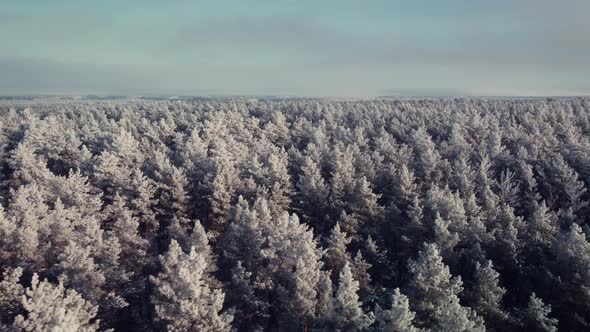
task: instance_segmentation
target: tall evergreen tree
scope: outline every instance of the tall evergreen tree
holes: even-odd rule
[[[0,329],[4,325],[8,330],[8,325],[12,322],[13,318],[23,310],[20,302],[21,298],[24,293],[24,289],[20,282],[23,272],[23,268],[17,267],[19,268],[7,268],[3,273],[2,281],[0,281]]]
[[[73,290],[65,289],[62,283],[55,285],[51,284],[47,280],[40,282],[37,274],[34,274],[31,282],[31,286],[25,290],[25,295],[22,299],[22,305],[27,315],[19,315],[15,318],[13,326],[16,330],[33,331],[78,331],[87,332],[98,331],[100,321],[95,318],[98,308],[87,301],[79,294]]]
[[[210,288],[206,282],[205,272],[207,268],[203,255],[192,249],[189,254],[185,254],[177,242],[173,240],[167,253],[160,257],[160,262],[162,269],[158,276],[151,278],[156,288],[152,298],[158,320],[162,322],[168,330],[183,331],[201,330],[218,331],[230,331],[233,318],[231,313],[222,310],[225,295],[222,290]]]
[[[399,288],[395,288],[391,298],[391,309],[382,309],[377,303],[375,309],[376,331],[399,332],[417,332],[418,330],[413,324],[415,314],[410,309],[408,297],[400,293]]]
[[[495,271],[491,260],[488,260],[483,264],[476,262],[473,287],[469,293],[468,297],[472,300],[473,308],[490,322],[505,319],[507,315],[502,308],[501,303],[503,297],[506,293],[506,289],[500,285],[499,277],[499,273]]]
[[[327,240],[327,247],[325,256],[326,266],[332,271],[332,275],[335,276],[339,275],[341,270],[348,261],[350,261],[350,257],[347,251],[347,247],[351,241],[347,236],[345,232],[341,231],[340,224],[336,223],[330,234],[329,238]]]
[[[471,308],[460,306],[459,299],[454,293],[435,313],[435,318],[436,322],[433,331],[446,332],[456,331],[461,332],[482,332],[486,331],[483,319],[477,315]]]
[[[374,317],[370,314],[364,313],[358,297],[359,284],[353,277],[349,264],[347,262],[340,273],[338,288],[335,294],[334,303],[334,312],[336,325],[339,330],[357,331],[361,331],[367,328],[373,323]]]
[[[410,284],[410,293],[416,307],[420,314],[419,319],[423,325],[427,325],[433,317],[437,310],[450,301],[452,297],[457,295],[463,290],[461,278],[451,276],[449,269],[443,262],[439,251],[436,245],[425,243],[423,250],[420,251],[416,259],[410,259],[408,266],[409,271],[412,277]]]
[[[537,297],[535,293],[532,293],[529,299],[528,307],[522,311],[524,326],[527,330],[534,331],[554,332],[558,331],[557,325],[559,324],[557,319],[548,317],[551,312],[551,306],[545,304],[541,299]]]
[[[298,197],[301,208],[301,214],[314,225],[321,228],[321,224],[317,224],[326,212],[325,209],[329,192],[321,173],[320,167],[308,155],[304,160],[301,170],[302,174],[297,183]]]

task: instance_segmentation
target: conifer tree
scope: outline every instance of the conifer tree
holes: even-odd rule
[[[417,176],[425,183],[430,183],[438,179],[440,175],[437,171],[437,167],[440,163],[441,157],[431,137],[427,132],[424,127],[421,127],[414,131],[413,132],[411,138],[415,152],[415,158],[414,162],[417,170]]]
[[[396,187],[396,195],[399,207],[402,207],[411,204],[417,194],[417,186],[415,182],[415,178],[413,172],[404,164],[400,169],[397,174]]]
[[[418,330],[413,324],[415,314],[410,309],[408,297],[401,293],[400,292],[399,288],[395,288],[391,298],[391,309],[383,309],[376,303],[375,311],[376,331],[399,332],[417,332]]]
[[[410,293],[416,307],[423,316],[421,319],[425,324],[429,321],[437,310],[450,301],[452,297],[460,293],[463,289],[462,282],[460,277],[452,277],[448,268],[443,262],[438,249],[436,245],[425,243],[423,249],[419,253],[417,259],[410,259],[408,266],[412,278],[410,282]]]
[[[438,212],[436,212],[433,228],[435,241],[443,256],[447,257],[451,255],[454,247],[458,244],[460,240],[458,234],[450,231],[449,229],[450,225],[449,221],[442,218]]]
[[[349,264],[347,262],[341,271],[339,278],[338,288],[335,294],[334,303],[334,320],[338,329],[352,331],[361,331],[368,327],[373,323],[374,317],[370,314],[364,313],[358,296],[359,284],[353,277]]]
[[[95,263],[94,259],[91,255],[90,248],[81,246],[74,242],[70,242],[59,257],[60,263],[56,267],[60,273],[60,281],[67,287],[75,290],[87,299],[96,302],[104,291],[102,288],[106,282],[106,278],[103,271]]]
[[[322,253],[308,226],[300,223],[296,215],[289,215],[285,212],[280,217],[272,219],[269,225],[266,247],[261,251],[263,258],[267,264],[263,272],[272,281],[273,287],[273,292],[278,293],[276,310],[283,308],[291,317],[282,317],[288,320],[295,318],[300,324],[307,317],[313,317],[317,303],[317,294],[316,290],[322,274],[321,269],[323,265],[321,261]]]
[[[24,293],[24,289],[20,282],[23,273],[23,269],[19,267],[15,268],[7,268],[3,273],[2,281],[0,281],[0,328],[2,324],[9,325],[14,317],[22,311],[22,307],[20,302],[21,298]]]
[[[360,231],[364,233],[369,232],[365,229],[371,229],[374,227],[374,223],[379,222],[383,217],[383,213],[384,209],[378,204],[379,195],[374,194],[367,179],[364,176],[357,181],[351,199],[351,211],[362,221],[362,227],[360,227]]]
[[[50,283],[47,280],[40,282],[37,274],[34,274],[31,282],[31,286],[25,290],[25,295],[22,299],[22,305],[27,314],[16,317],[13,325],[15,329],[29,331],[78,331],[87,332],[98,331],[100,321],[95,318],[99,309],[87,301],[79,294],[75,290],[65,289],[61,281],[57,286]]]
[[[321,218],[325,213],[326,204],[329,192],[321,173],[319,166],[307,155],[304,160],[301,170],[302,174],[297,183],[298,196],[302,215],[304,215],[306,219],[310,219],[316,222],[320,220],[313,220],[316,218]]]
[[[268,318],[268,304],[257,296],[253,278],[251,273],[245,270],[240,261],[237,264],[232,270],[232,275],[230,284],[227,288],[227,302],[234,304],[234,318],[233,325],[239,330],[259,330],[263,328],[259,325]]]
[[[482,332],[486,331],[483,319],[477,315],[471,308],[460,306],[459,299],[454,293],[436,312],[435,317],[436,322],[433,331],[442,332],[449,332],[453,331],[462,332]]]
[[[328,322],[332,319],[333,313],[334,303],[333,298],[333,288],[329,273],[325,272],[321,272],[320,278],[318,284],[318,299],[316,309],[316,316],[320,323],[324,323]]]
[[[499,273],[495,271],[491,260],[488,260],[483,264],[476,262],[474,277],[474,284],[469,297],[473,299],[473,308],[478,312],[488,318],[505,318],[506,314],[502,309],[501,304],[502,299],[506,292],[505,288],[501,287],[499,280]]]
[[[126,205],[122,197],[117,193],[113,199],[113,203],[105,208],[106,217],[109,222],[108,228],[110,228],[109,233],[116,238],[121,247],[120,262],[127,271],[137,276],[141,275],[143,267],[145,263],[147,251],[147,241],[139,235],[140,225],[138,218],[134,216],[132,212]]]
[[[162,270],[157,277],[151,277],[156,289],[152,297],[158,321],[159,319],[168,330],[187,331],[199,330],[218,331],[230,331],[233,318],[231,313],[222,310],[225,296],[222,290],[210,288],[206,282],[206,277],[207,264],[202,254],[198,253],[192,248],[188,254],[184,253],[178,243],[173,240],[167,253],[159,257]]]
[[[535,245],[543,247],[548,246],[553,238],[557,230],[557,217],[549,211],[544,201],[540,204],[536,204],[530,218],[526,221],[526,229],[525,231],[530,245]]]
[[[551,312],[551,306],[544,303],[541,299],[537,297],[535,293],[532,293],[529,299],[529,302],[527,306],[522,312],[524,324],[524,327],[528,330],[551,332],[555,332],[558,331],[557,324],[558,326],[558,320],[554,318],[548,317]]]
[[[325,257],[326,265],[332,272],[334,276],[338,275],[346,263],[350,261],[350,257],[347,251],[347,247],[351,241],[347,236],[345,232],[341,231],[340,224],[336,223],[330,234],[329,238],[327,240],[327,247]]]
[[[372,286],[371,284],[372,280],[369,271],[372,265],[366,261],[363,257],[361,250],[358,250],[354,258],[351,262],[351,267],[354,279],[359,282],[359,296],[363,299],[372,293]]]

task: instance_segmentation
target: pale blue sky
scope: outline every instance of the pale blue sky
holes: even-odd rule
[[[590,95],[590,0],[447,0],[382,0],[291,0],[222,0],[210,1],[158,0],[92,1],[0,0],[0,94],[139,94],[188,95],[224,94],[364,97],[387,95]]]

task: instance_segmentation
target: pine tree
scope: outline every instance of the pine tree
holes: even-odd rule
[[[459,299],[454,293],[436,312],[435,317],[436,323],[432,331],[443,332],[485,332],[485,327],[484,322],[482,318],[476,315],[474,311],[467,307],[460,306]]]
[[[368,327],[373,323],[373,319],[372,315],[364,313],[358,296],[359,284],[353,277],[349,264],[347,262],[340,273],[338,288],[335,295],[334,302],[334,319],[337,326],[340,330],[355,331],[361,331]]]
[[[308,156],[304,160],[303,164],[301,168],[302,174],[297,183],[298,196],[302,215],[304,215],[306,220],[319,221],[314,219],[322,218],[325,213],[326,204],[329,192],[321,173],[319,166]]]
[[[133,170],[131,176],[131,191],[127,201],[131,210],[133,211],[138,218],[143,235],[148,241],[152,241],[158,234],[160,226],[153,210],[155,193],[156,189],[152,182],[139,170]]]
[[[114,195],[113,203],[105,208],[106,218],[109,222],[107,226],[110,230],[109,233],[116,238],[121,247],[120,262],[127,271],[138,277],[142,274],[142,270],[145,264],[147,251],[147,241],[139,235],[140,224],[138,218],[134,216],[132,211],[126,206],[122,197],[118,193]]]
[[[519,255],[522,249],[522,244],[518,239],[524,227],[522,217],[518,217],[514,215],[514,210],[509,206],[503,204],[497,216],[497,219],[493,225],[492,231],[496,240],[491,243],[492,248],[489,252],[496,262],[497,261],[502,260],[501,264],[516,265],[519,261]]]
[[[466,138],[466,133],[462,123],[453,123],[451,127],[451,131],[448,142],[450,155],[451,159],[455,159],[458,157],[468,155],[473,151],[473,148]]]
[[[317,298],[318,300],[317,287],[320,279],[319,272],[321,271],[314,270],[310,270],[306,263],[300,258],[298,258],[294,274],[295,293],[294,298],[294,310],[298,316],[306,322],[316,317]]]
[[[101,297],[104,291],[102,288],[106,282],[106,278],[103,272],[95,262],[90,252],[91,248],[87,247],[82,247],[74,242],[70,242],[64,250],[59,256],[60,263],[56,267],[60,274],[60,281],[68,288],[74,289],[86,299],[94,301]]]
[[[412,140],[415,153],[415,158],[414,163],[417,170],[417,176],[425,183],[429,183],[436,182],[440,176],[437,171],[437,167],[441,161],[441,157],[431,137],[427,132],[423,126],[412,132],[411,140]]]
[[[518,166],[518,170],[520,181],[522,185],[523,192],[520,196],[520,205],[525,209],[531,209],[533,205],[537,203],[541,198],[541,197],[538,191],[538,183],[536,179],[534,174],[533,167],[527,163],[524,156],[519,156]]]
[[[477,189],[478,187],[477,193],[480,200],[480,204],[485,214],[487,219],[491,219],[495,218],[498,212],[497,207],[499,204],[499,199],[496,194],[495,195],[491,188],[492,184],[491,179],[492,177],[490,173],[491,163],[489,159],[485,156],[481,159],[476,177]]]
[[[48,193],[48,201],[55,201],[59,200],[65,208],[75,211],[80,214],[83,218],[92,216],[96,216],[102,207],[103,203],[101,195],[97,191],[90,183],[88,178],[78,171],[70,170],[67,176],[63,177],[55,177],[51,182],[51,189]]]
[[[332,283],[329,273],[325,271],[323,271],[320,276],[318,284],[318,299],[316,309],[316,316],[320,323],[325,323],[326,321],[330,321],[333,315],[334,302],[333,299],[334,299]]]
[[[559,292],[562,296],[556,301],[556,306],[563,307],[581,317],[588,310],[590,301],[590,243],[579,225],[573,223],[568,231],[563,231],[557,235],[553,242],[552,249],[555,259],[552,271],[562,280],[567,280],[568,282],[559,284]],[[574,323],[563,328],[578,328],[575,321],[563,321],[567,324]]]
[[[452,277],[448,268],[443,262],[438,249],[436,245],[426,243],[423,250],[420,251],[416,260],[411,259],[408,264],[409,271],[412,276],[410,287],[412,298],[416,307],[424,316],[425,324],[431,318],[433,314],[449,301],[454,296],[458,294],[462,291],[462,282],[460,277]]]
[[[187,193],[188,181],[187,177],[183,169],[174,166],[166,155],[160,151],[155,151],[152,158],[149,161],[149,175],[155,182],[157,186],[156,209],[163,221],[167,221],[171,220],[175,217],[181,220],[186,219],[188,211],[188,197]]]
[[[458,192],[451,192],[448,187],[442,188],[434,184],[428,191],[425,198],[424,203],[427,213],[426,212],[427,219],[435,220],[438,212],[443,222],[447,221],[448,228],[451,233],[458,233],[464,230],[467,225],[467,218],[463,200],[460,196]]]
[[[523,319],[526,329],[532,331],[537,331],[554,332],[558,331],[557,325],[559,324],[557,319],[548,317],[551,312],[551,305],[545,305],[541,299],[537,297],[535,293],[532,293],[529,299],[528,306],[522,312]]]
[[[87,332],[98,331],[100,321],[95,318],[99,309],[87,301],[79,294],[73,290],[65,289],[61,282],[56,286],[46,281],[39,282],[38,275],[34,273],[30,288],[26,288],[25,295],[22,299],[22,305],[26,313],[26,317],[20,314],[16,317],[13,325],[16,329],[28,331],[76,331]]]
[[[261,252],[265,263],[265,268],[263,272],[272,287],[277,303],[271,303],[278,314],[283,310],[279,317],[284,323],[293,323],[294,318],[298,324],[304,323],[306,317],[312,317],[317,303],[317,295],[316,290],[322,274],[322,264],[321,260],[323,252],[319,248],[311,230],[305,225],[300,223],[298,217],[285,212],[280,217],[272,219],[265,233],[267,233],[266,246]]]
[[[474,284],[470,294],[474,304],[473,306],[475,310],[489,318],[505,318],[506,314],[501,307],[501,301],[507,290],[499,284],[499,273],[495,271],[491,260],[487,260],[483,265],[478,262],[476,263],[474,275]]]
[[[405,241],[423,241],[425,237],[426,228],[423,219],[424,219],[424,215],[422,203],[420,199],[416,197],[413,201],[411,206],[408,207],[407,214],[409,219],[407,225],[403,228],[402,235],[406,238]]]
[[[10,323],[14,317],[22,311],[22,307],[20,302],[21,298],[24,293],[24,287],[19,283],[23,273],[23,269],[19,267],[15,268],[7,268],[3,273],[2,281],[0,281],[0,327],[4,324],[6,325]]]
[[[213,253],[209,244],[209,239],[208,235],[205,230],[200,221],[196,220],[193,227],[191,232],[188,235],[185,240],[185,252],[190,252],[190,248],[192,248],[197,252],[203,256],[207,264],[214,265],[215,261]]]
[[[266,133],[271,141],[281,146],[286,146],[290,139],[290,134],[289,125],[284,114],[279,111],[275,111],[272,114],[271,122],[270,120],[264,127]]]
[[[363,257],[361,250],[358,250],[354,258],[351,263],[351,268],[353,275],[354,279],[359,282],[359,296],[363,299],[372,294],[373,290],[371,284],[372,280],[370,275],[369,270],[371,266]]]
[[[399,288],[395,288],[391,298],[391,309],[383,309],[376,303],[375,311],[376,331],[391,332],[417,332],[418,330],[413,324],[415,314],[410,310],[409,301],[406,295],[401,294]]]
[[[379,195],[374,194],[367,179],[363,176],[357,181],[351,198],[350,207],[353,213],[360,219],[362,226],[360,228],[361,232],[366,233],[374,227],[374,224],[382,220],[384,210],[378,203]]]
[[[231,216],[224,233],[219,239],[216,245],[220,253],[220,261],[221,271],[233,269],[239,263],[243,266],[245,270],[252,274],[253,280],[267,278],[263,275],[263,257],[262,252],[264,243],[266,239],[267,225],[270,221],[271,217],[265,200],[260,200],[255,208],[251,209],[248,203],[240,196],[237,203],[231,211]],[[225,281],[232,276],[225,276]]]
[[[449,230],[450,224],[449,220],[445,220],[440,216],[439,212],[436,212],[434,223],[434,237],[435,241],[443,256],[448,257],[452,255],[453,249],[460,241],[459,236],[457,233],[452,232]]]
[[[504,170],[501,174],[499,181],[495,182],[498,189],[498,197],[501,203],[516,207],[519,200],[520,185],[515,178],[515,174],[509,170]]]
[[[347,236],[345,232],[341,231],[339,222],[338,224],[337,222],[333,229],[331,230],[329,238],[327,240],[327,247],[325,257],[326,266],[332,271],[332,275],[335,276],[339,275],[342,269],[346,263],[350,260],[350,256],[347,252],[347,247],[351,241]]]
[[[468,197],[470,193],[473,193],[476,174],[469,162],[468,157],[464,154],[462,154],[455,160],[453,169],[454,173],[455,182],[457,190],[461,193],[463,197]]]
[[[28,266],[34,269],[43,265],[43,255],[49,251],[49,244],[44,241],[41,235],[48,231],[42,228],[43,220],[48,210],[48,206],[44,203],[43,196],[37,185],[33,185],[23,186],[13,192],[12,199],[7,215],[7,219],[11,228],[15,227],[12,233],[12,238],[7,239],[12,256],[19,258],[18,266]]]
[[[227,303],[231,304],[235,311],[233,324],[239,330],[259,330],[263,328],[259,324],[268,318],[268,304],[258,298],[252,277],[252,273],[245,270],[240,261],[237,264],[232,270],[232,274],[231,281],[227,290]]]
[[[209,219],[211,224],[210,228],[213,233],[212,235],[216,237],[223,233],[226,218],[229,211],[232,195],[233,185],[231,179],[233,168],[232,164],[225,164],[224,161],[220,161],[217,166],[217,170],[211,181],[210,188],[211,195],[209,195],[210,209]]]
[[[404,163],[398,172],[396,182],[396,198],[399,206],[403,207],[410,204],[417,195],[417,186],[415,182],[415,178],[413,173]]]
[[[468,243],[487,243],[492,241],[492,235],[488,230],[482,219],[481,213],[481,209],[477,203],[476,197],[474,193],[471,193],[465,202],[465,212],[467,219],[467,228],[465,233],[465,237],[461,240]]]
[[[0,204],[0,238],[4,239],[0,244],[0,264],[4,265],[4,262],[7,262],[13,251],[12,246],[12,241],[15,235],[14,233],[17,227],[13,220],[9,219],[4,212],[4,208]]]
[[[552,174],[550,175],[555,186],[555,187],[559,188],[560,192],[564,196],[559,202],[565,205],[564,208],[571,207],[573,211],[577,213],[588,205],[588,202],[584,201],[583,197],[587,191],[584,182],[579,178],[579,174],[575,170],[570,167],[561,154],[558,154],[557,157],[552,160],[551,167]]]
[[[492,159],[494,159],[504,152],[506,148],[502,143],[502,136],[497,121],[491,125],[486,144],[486,152],[488,156]]]
[[[577,278],[590,277],[590,243],[580,226],[576,224],[572,224],[569,230],[561,233],[557,236],[553,243],[552,249],[560,265],[560,269],[564,272],[569,273],[573,276],[577,275]]]
[[[182,331],[204,330],[213,331],[230,331],[233,318],[232,314],[222,310],[225,295],[222,290],[210,288],[207,284],[205,272],[207,268],[205,258],[192,248],[189,254],[185,254],[178,243],[173,240],[167,253],[159,257],[162,270],[157,277],[151,278],[155,286],[155,292],[152,297],[157,317],[169,330]]]
[[[48,182],[52,176],[51,172],[47,169],[45,160],[36,155],[34,147],[21,141],[14,150],[12,150],[11,155],[8,161],[8,165],[12,170],[11,179],[9,180],[10,188],[15,189],[25,185],[35,184],[42,185]]]
[[[270,191],[269,200],[269,206],[274,214],[280,214],[280,212],[288,210],[291,203],[291,197],[293,190],[291,182],[291,177],[288,171],[288,158],[285,151],[282,147],[279,151],[272,151],[268,154],[264,163],[266,167],[263,183],[265,188],[266,188]]]
[[[346,233],[350,240],[358,240],[360,236],[358,234],[360,227],[360,221],[356,215],[346,213],[346,211],[342,211],[339,217],[337,222],[340,226],[341,230]]]
[[[343,207],[354,189],[355,170],[354,167],[354,157],[350,148],[337,147],[334,151],[334,154],[332,162],[332,175],[330,183],[330,201],[333,208],[338,209]]]
[[[557,219],[555,215],[551,213],[544,202],[540,204],[536,204],[530,218],[527,220],[525,234],[527,238],[529,245],[535,245],[543,247],[548,246],[554,237],[554,236],[557,231]]]

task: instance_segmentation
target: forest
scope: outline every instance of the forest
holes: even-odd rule
[[[265,99],[141,100],[1,101],[0,110],[0,331],[390,331],[400,332],[523,331],[590,331],[590,122],[590,98],[574,98],[446,98],[350,100],[320,99]]]

